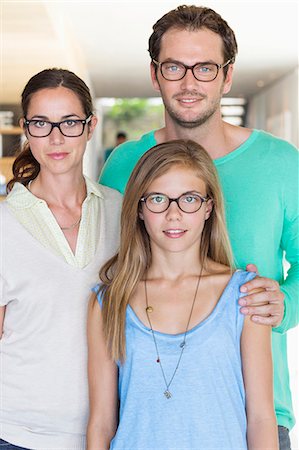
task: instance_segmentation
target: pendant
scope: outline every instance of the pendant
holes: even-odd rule
[[[180,344],[180,348],[183,348],[181,349],[185,348],[186,344],[186,341],[184,341]]]
[[[148,313],[152,313],[153,311],[153,307],[152,306],[148,306],[146,309],[147,314]]]
[[[165,397],[168,399],[170,399],[172,396],[171,392],[167,389],[164,393]]]

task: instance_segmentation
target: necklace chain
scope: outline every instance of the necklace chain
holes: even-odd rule
[[[83,216],[80,215],[79,219],[74,223],[71,225],[67,227],[63,227],[58,224],[61,230],[64,231],[72,230],[73,229],[77,226],[78,226],[81,221],[81,217]],[[30,193],[31,191],[30,186],[33,180],[30,180],[30,181],[27,186],[27,190],[28,189]]]
[[[178,360],[172,375],[169,381],[167,381],[165,373],[160,356],[158,345],[157,343],[155,331],[154,331],[150,317],[150,313],[153,312],[153,307],[148,305],[148,300],[147,287],[146,278],[144,281],[145,294],[146,306],[146,313],[150,328],[157,356],[157,360],[156,360],[159,364],[166,388],[164,392],[164,396],[168,399],[172,397],[172,395],[169,389],[176,374],[180,364],[182,357],[184,351],[186,346],[186,340],[187,334],[193,311],[201,277],[202,273],[202,268],[197,281],[194,297],[192,302],[190,311],[189,315],[183,338],[183,340],[180,345],[181,350],[179,355]]]
[[[64,231],[70,230],[74,229],[78,224],[79,226],[79,224],[81,220],[81,215],[78,220],[74,223],[71,225],[67,227],[63,227],[59,225],[61,230]]]

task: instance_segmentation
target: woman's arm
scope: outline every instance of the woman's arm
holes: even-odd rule
[[[87,450],[108,450],[110,446],[110,441],[114,437],[117,427],[118,408],[117,381],[117,366],[111,359],[108,353],[104,338],[102,326],[102,312],[97,300],[94,295],[90,302],[88,312],[88,325],[87,329],[88,343],[88,375],[89,387],[90,413],[87,431]]]
[[[5,313],[6,306],[0,306],[0,339],[2,338],[3,330],[3,325]]]
[[[248,450],[279,450],[277,424],[274,410],[273,391],[273,376],[271,346],[271,327],[267,326],[261,326],[250,320],[250,317],[245,317],[244,324],[241,340],[241,346],[243,373],[246,397],[247,429],[247,434]]]

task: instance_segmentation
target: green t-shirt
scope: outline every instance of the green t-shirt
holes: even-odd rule
[[[225,200],[227,226],[235,259],[236,266],[244,269],[247,263],[255,263],[260,274],[278,281],[285,296],[285,314],[281,325],[273,330],[272,339],[274,370],[274,387],[275,407],[278,424],[291,429],[295,422],[292,406],[287,359],[287,338],[286,331],[298,324],[299,297],[299,235],[298,212],[298,152],[292,145],[265,132],[254,130],[246,142],[234,151],[223,157],[214,160],[220,178]],[[154,130],[142,136],[139,141],[128,141],[115,149],[103,169],[99,181],[103,184],[116,189],[123,193],[130,175],[136,163],[147,150],[156,144]],[[283,277],[283,252],[290,265],[286,280]]]

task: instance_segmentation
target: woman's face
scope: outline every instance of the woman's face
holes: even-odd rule
[[[191,251],[198,255],[202,232],[205,222],[210,215],[212,208],[212,200],[208,200],[207,202],[203,202],[200,208],[196,212],[190,213],[183,212],[178,206],[176,202],[171,202],[167,210],[160,213],[156,213],[149,210],[145,203],[142,203],[142,209],[140,213],[140,217],[143,221],[150,239],[151,247],[153,254],[157,251],[162,252],[173,253]],[[189,168],[178,166],[174,166],[166,173],[154,180],[148,188],[145,194],[154,193],[164,194],[173,199],[177,198],[188,192],[185,203],[194,202],[193,194],[205,197],[207,195],[205,182],[200,178],[195,171]],[[152,201],[155,203],[159,202],[161,198],[154,196]]]
[[[82,165],[83,157],[87,142],[91,137],[97,122],[97,118],[93,116],[89,124],[85,126],[83,134],[77,137],[67,137],[62,134],[58,127],[54,127],[49,135],[45,137],[34,137],[30,135],[28,130],[24,125],[24,121],[22,118],[20,123],[24,128],[26,136],[29,142],[32,153],[36,160],[40,163],[41,173],[62,174],[67,173],[82,174]],[[76,94],[71,90],[64,87],[58,87],[56,88],[48,88],[42,89],[33,94],[30,100],[26,120],[35,120],[34,126],[40,130],[45,125],[44,121],[57,122],[68,120],[68,124],[72,125],[72,120],[87,119],[81,103]]]

